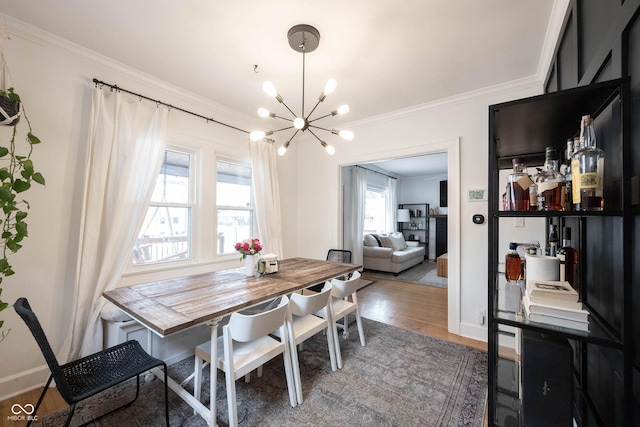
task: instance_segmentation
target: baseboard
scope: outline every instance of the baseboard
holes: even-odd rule
[[[464,337],[484,342],[488,342],[488,332],[486,326],[476,324],[466,323],[460,323],[460,335]]]
[[[168,366],[178,362],[185,359],[186,358],[195,356],[195,348],[193,348],[177,354],[176,354],[166,359],[165,358],[165,362]]]
[[[38,367],[0,379],[0,402],[10,398],[44,385],[50,374],[49,369],[47,365],[43,365]],[[35,405],[36,402],[31,402]]]

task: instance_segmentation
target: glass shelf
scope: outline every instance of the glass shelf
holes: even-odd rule
[[[618,337],[611,333],[594,317],[590,315],[589,324],[590,332],[548,324],[529,321],[525,315],[504,311],[497,311],[494,315],[495,321],[500,324],[541,332],[546,332],[566,338],[582,341],[613,348],[623,349],[624,345]]]

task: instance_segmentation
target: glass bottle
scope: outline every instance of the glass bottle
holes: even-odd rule
[[[558,251],[558,258],[560,258],[560,280],[569,282],[572,287],[577,290],[576,272],[578,260],[578,253],[576,249],[571,246],[571,227],[562,227],[562,246]]]
[[[547,147],[545,154],[545,162],[543,170],[535,176],[535,182],[537,186],[538,196],[539,210],[564,210],[564,204],[566,196],[565,187],[565,181],[558,169],[558,151],[553,147]]]
[[[529,188],[533,182],[525,170],[524,164],[521,158],[515,158],[512,160],[513,166],[513,171],[509,176],[507,186],[507,211],[525,211],[529,210],[530,203],[529,192]]]
[[[505,303],[504,307],[506,311],[518,313],[521,311],[522,290],[520,281],[523,273],[521,259],[517,251],[517,243],[511,242],[509,245],[509,250],[505,257],[505,277],[507,281],[505,285]]]
[[[593,124],[593,120],[588,114],[582,117],[581,130],[581,139],[582,147],[573,154],[571,166],[572,176],[572,185],[573,189],[572,193],[574,210],[583,211],[602,210],[604,205],[603,194],[603,180],[604,160],[605,156],[604,151],[596,147],[596,139]]]
[[[517,251],[517,243],[511,242],[509,245],[509,250],[505,257],[505,278],[509,281],[519,281],[522,277],[522,262],[520,257]]]
[[[572,210],[572,185],[571,164],[571,160],[574,150],[574,139],[568,139],[566,143],[565,160],[563,164],[561,165],[560,170],[565,182],[565,193],[564,210]]]
[[[551,224],[549,226],[549,234],[547,242],[547,245],[545,249],[545,255],[553,257],[557,256],[558,240],[557,225]]]

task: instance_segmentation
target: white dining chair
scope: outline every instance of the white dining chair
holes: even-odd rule
[[[304,341],[321,332],[326,331],[328,351],[332,370],[336,372],[337,364],[335,356],[332,315],[330,302],[332,289],[332,285],[328,282],[320,292],[305,295],[297,293],[290,294],[289,310],[287,322],[290,350],[298,404],[303,404],[302,384],[299,367],[297,346],[302,346]],[[323,312],[323,317],[315,316],[315,312]],[[277,332],[275,335],[280,336]]]
[[[257,314],[247,314],[235,313],[231,314],[228,325],[223,326],[223,334],[218,339],[218,355],[217,368],[225,373],[229,418],[229,426],[237,426],[237,410],[235,381],[279,355],[283,355],[287,385],[291,406],[296,407],[295,379],[293,377],[289,347],[286,340],[280,341],[268,335],[276,331],[283,336],[288,337],[286,321],[288,311],[289,299],[284,295],[277,307]],[[211,363],[209,350],[211,343],[207,342],[196,347],[195,356],[195,366],[194,397],[199,400],[201,392],[203,360]]]
[[[347,280],[333,279],[329,282],[332,286],[332,304],[334,347],[338,368],[342,370],[342,361],[338,334],[337,329],[339,327],[344,329],[343,335],[345,339],[348,338],[348,323],[347,314],[354,313],[356,320],[361,346],[366,345],[362,321],[359,311],[357,297],[357,291],[361,288],[360,279],[360,274],[357,270]],[[340,318],[344,320],[343,326],[338,323]],[[322,316],[320,311],[315,314]],[[351,296],[351,301],[348,300]]]

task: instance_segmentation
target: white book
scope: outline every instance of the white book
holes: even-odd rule
[[[555,317],[537,313],[529,313],[529,307],[525,304],[523,304],[527,317],[529,321],[541,323],[563,327],[582,331],[589,332],[589,322],[582,322],[565,318]]]
[[[549,300],[552,304],[545,304],[532,301],[526,293],[523,299],[523,303],[529,307],[529,312],[533,314],[540,314],[584,322],[588,322],[589,312],[581,307],[578,309],[560,307],[553,304],[553,300]]]
[[[582,302],[576,301],[565,300],[559,299],[547,298],[539,296],[535,297],[531,296],[528,289],[525,294],[528,296],[531,303],[542,305],[546,305],[558,308],[564,308],[568,309],[581,310],[583,307]]]
[[[549,299],[561,300],[565,301],[578,302],[579,295],[576,290],[575,291],[567,281],[536,281],[527,286],[527,291],[531,297],[535,298],[539,297]]]

